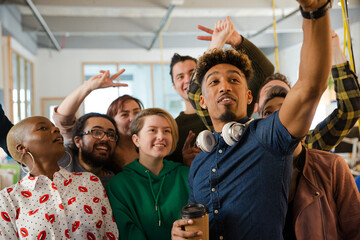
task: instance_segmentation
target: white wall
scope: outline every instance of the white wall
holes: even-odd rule
[[[131,63],[138,62],[142,63],[147,62],[158,62],[162,61],[159,49],[149,51],[138,49],[121,50],[113,49],[100,49],[64,50],[57,52],[52,50],[40,49],[38,52],[35,68],[36,75],[35,80],[35,115],[41,115],[41,98],[54,97],[65,97],[72,91],[82,83],[82,62],[110,62]],[[197,57],[203,53],[205,49],[168,49],[163,51],[163,61],[170,62],[171,58],[175,52],[177,52],[183,55],[189,55]]]
[[[287,77],[291,84],[293,86],[296,82],[298,78],[298,71],[300,60],[300,56],[301,44],[298,44],[279,51],[279,68],[278,72],[279,72]],[[274,54],[272,54],[268,56],[269,59],[273,64],[275,66],[275,61]],[[275,72],[277,71],[275,67]]]

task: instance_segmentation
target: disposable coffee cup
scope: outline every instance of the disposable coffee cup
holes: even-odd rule
[[[181,215],[182,219],[189,219],[193,220],[193,224],[185,226],[185,231],[199,231],[199,230],[203,232],[203,235],[191,239],[196,239],[209,240],[209,218],[208,209],[205,205],[197,203],[193,203],[195,204],[188,204],[182,208]]]

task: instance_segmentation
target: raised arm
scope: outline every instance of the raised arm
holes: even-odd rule
[[[6,138],[8,133],[13,125],[10,121],[5,114],[1,104],[0,105],[0,143],[0,147],[10,156],[11,156],[8,150],[7,145]]]
[[[332,57],[332,70],[331,70],[334,82],[337,101],[337,108],[325,119],[321,122],[312,130],[306,135],[305,143],[308,148],[313,148],[326,151],[330,151],[332,149],[344,138],[360,116],[360,92],[359,83],[355,74],[350,70],[350,66],[342,52],[339,38],[336,33],[332,30],[332,46],[333,50]]]
[[[303,28],[304,36],[300,59],[299,78],[297,82],[287,96],[280,110],[279,115],[280,120],[285,127],[293,137],[303,137],[309,129],[322,94],[327,87],[327,83],[331,67],[331,34],[329,13],[327,12],[323,17],[313,20],[303,18]],[[314,11],[326,4],[327,0],[298,0],[304,11]]]
[[[87,81],[86,81],[65,98],[63,102],[55,109],[53,116],[56,126],[58,126],[62,134],[66,139],[71,140],[71,135],[70,137],[71,130],[75,121],[75,114],[81,104],[88,95],[94,90],[102,88],[127,86],[127,84],[115,83],[112,81],[122,74],[126,70],[122,69],[110,77],[109,71],[100,71],[102,73],[92,77]]]
[[[230,18],[228,16],[226,19],[218,21],[215,25],[214,29],[218,26],[224,26],[229,23],[230,29],[234,30],[228,35],[226,39],[221,39],[214,42],[212,40],[212,36],[214,33],[214,30],[205,27],[198,24],[198,29],[211,35],[211,36],[198,36],[197,39],[207,41],[211,41],[209,48],[222,48],[225,44],[229,44],[235,49],[244,53],[248,56],[251,61],[252,67],[254,71],[253,78],[249,81],[248,86],[251,91],[252,91],[253,99],[257,99],[258,92],[261,85],[264,80],[274,72],[274,67],[270,60],[265,56],[263,52],[250,41],[242,36],[236,31]],[[255,100],[248,107],[248,116],[252,115],[254,108]]]

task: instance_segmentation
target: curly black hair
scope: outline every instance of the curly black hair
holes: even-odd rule
[[[202,81],[205,75],[208,71],[210,69],[214,66],[220,64],[230,64],[238,68],[244,74],[247,81],[248,82],[252,77],[253,70],[251,66],[251,62],[247,55],[232,49],[226,50],[222,50],[214,49],[213,51],[204,53],[199,59],[195,70],[196,74],[195,78],[199,83],[201,87]]]

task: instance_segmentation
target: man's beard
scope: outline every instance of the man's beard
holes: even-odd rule
[[[220,121],[227,123],[228,122],[235,122],[237,120],[236,117],[235,113],[231,112],[229,109],[225,109],[227,110],[222,114],[220,116]]]
[[[220,115],[220,121],[227,123],[228,122],[237,121],[237,119],[235,113],[234,113],[228,109],[226,109],[224,113]]]
[[[84,149],[81,149],[82,159],[83,162],[91,166],[91,167],[98,168],[103,167],[109,160],[112,154],[108,155],[99,155],[101,154],[95,155],[95,153],[94,152],[90,152]]]

